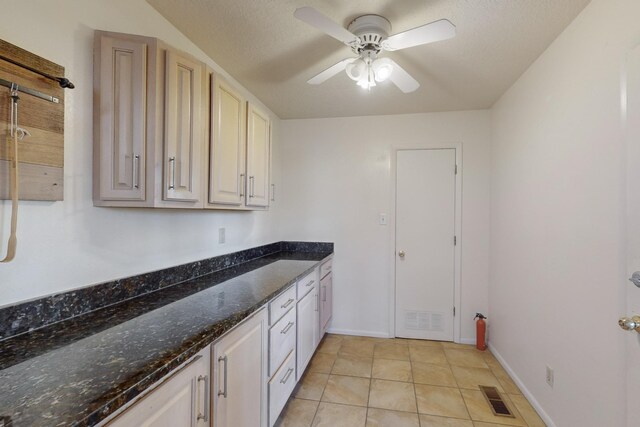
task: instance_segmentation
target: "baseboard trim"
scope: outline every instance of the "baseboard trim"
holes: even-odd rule
[[[548,427],[556,427],[556,425],[550,417],[544,410],[539,403],[512,369],[491,343],[489,343],[489,349],[494,356],[500,363],[510,376],[539,415]]]
[[[357,330],[343,329],[334,328],[330,328],[326,331],[331,334],[361,336],[380,338],[394,338],[394,336],[388,333],[368,331]],[[463,344],[475,345],[477,341],[473,338],[462,338],[458,343]]]
[[[326,331],[331,334],[346,335],[363,336],[367,337],[386,338],[391,338],[388,333],[376,332],[372,331],[354,330],[344,329],[330,328]]]

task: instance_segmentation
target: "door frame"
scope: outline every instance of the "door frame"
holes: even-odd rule
[[[390,164],[391,194],[389,218],[390,234],[389,254],[390,266],[389,307],[389,337],[396,337],[395,319],[396,307],[395,297],[396,293],[396,217],[397,155],[398,151],[421,150],[454,149],[457,168],[457,174],[455,178],[455,234],[457,241],[454,251],[454,303],[456,311],[453,321],[454,326],[453,341],[457,343],[461,343],[461,251],[463,239],[462,234],[462,173],[463,169],[462,158],[462,150],[463,146],[462,142],[426,143],[420,144],[399,144],[391,146]]]

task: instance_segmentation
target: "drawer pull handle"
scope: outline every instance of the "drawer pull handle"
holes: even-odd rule
[[[294,370],[294,368],[289,368],[287,371],[287,372],[283,378],[280,382],[283,384],[285,384],[291,376]]]
[[[289,322],[285,328],[281,331],[281,334],[285,334],[293,327],[294,323],[295,322]]]
[[[198,409],[197,418],[198,422],[200,420],[207,422],[209,417],[209,383],[207,375],[198,375],[197,381],[198,405],[200,405],[200,382],[203,381],[204,383],[204,401],[203,399],[204,405],[204,413],[200,413],[199,407]]]
[[[286,308],[294,302],[294,299],[291,298],[286,301],[288,302],[285,302],[282,306],[281,304],[281,308]]]
[[[220,390],[218,392],[218,396],[222,396],[227,399],[227,362],[228,360],[226,354],[223,358],[221,355],[218,359],[218,363],[223,362],[224,362],[224,366],[223,375],[224,373],[223,383],[224,391]]]
[[[306,283],[306,287],[312,286],[315,282],[315,280],[311,280],[307,285]]]

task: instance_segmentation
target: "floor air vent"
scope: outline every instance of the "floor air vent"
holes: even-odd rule
[[[515,417],[511,412],[495,387],[483,386],[479,386],[480,389],[492,410],[493,414],[497,416],[515,418]]]

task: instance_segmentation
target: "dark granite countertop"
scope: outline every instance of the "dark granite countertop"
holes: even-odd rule
[[[278,294],[329,256],[332,252],[277,252],[257,259],[172,286],[102,309],[11,338],[0,342],[0,420],[10,427],[37,426],[93,426],[131,400],[193,355],[211,343]]]

